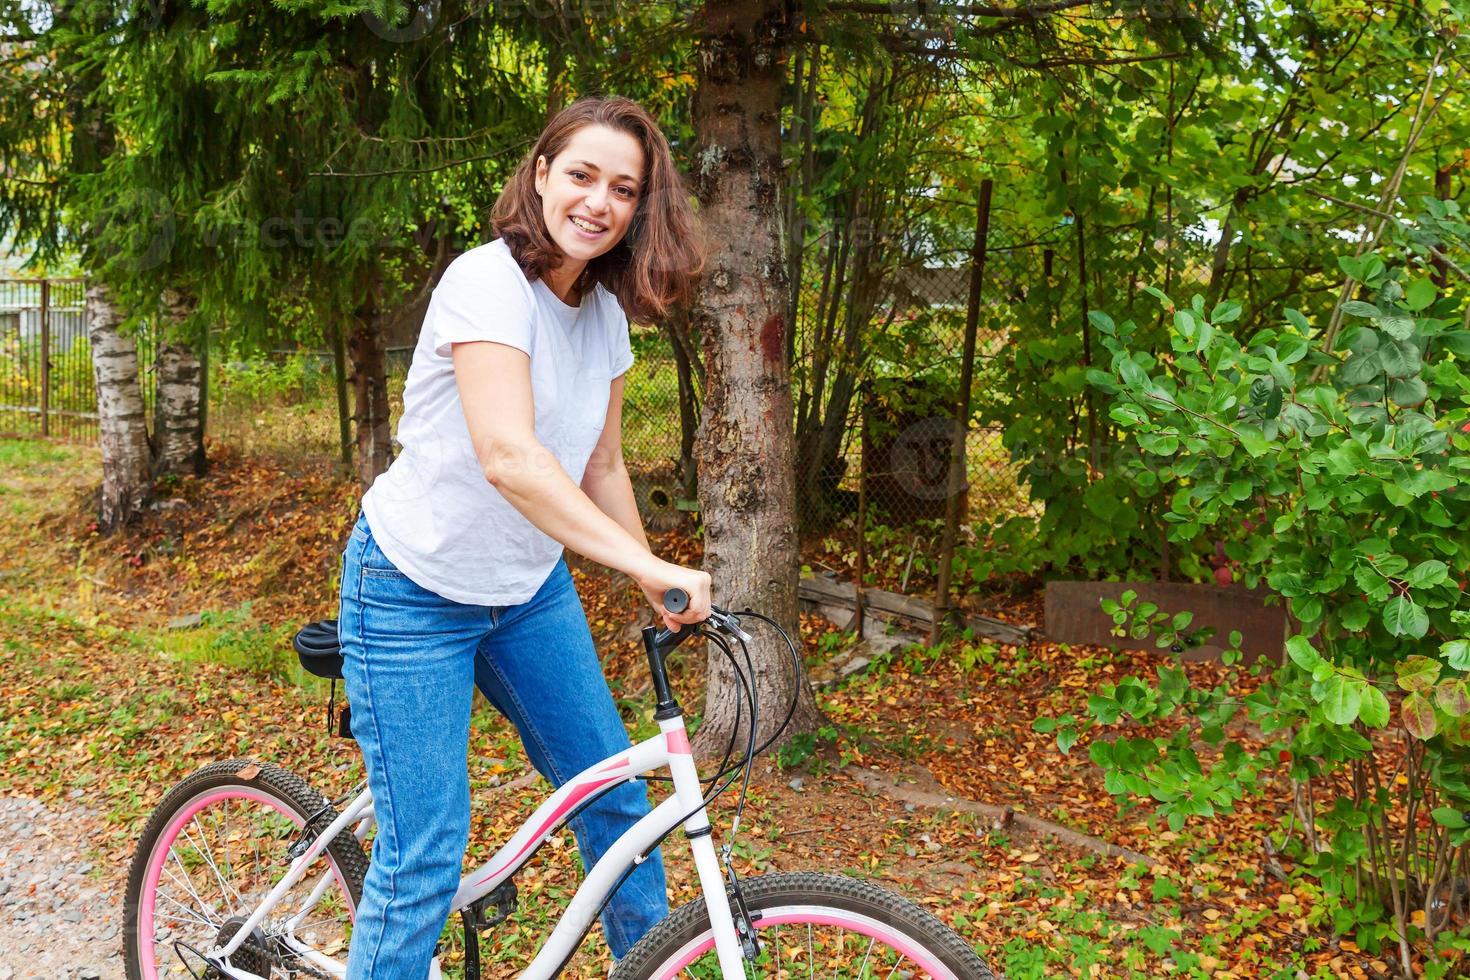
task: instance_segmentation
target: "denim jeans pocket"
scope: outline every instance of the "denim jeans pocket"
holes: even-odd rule
[[[374,577],[384,577],[406,579],[406,575],[395,566],[379,547],[369,528],[361,541],[358,556],[358,565],[364,575]],[[366,527],[365,520],[360,522],[359,527]]]
[[[371,539],[363,549],[359,563],[362,573],[367,576],[380,578],[384,577],[406,579],[406,575],[394,565],[381,551]]]

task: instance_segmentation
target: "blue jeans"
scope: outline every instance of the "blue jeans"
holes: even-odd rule
[[[376,545],[365,517],[358,517],[343,557],[339,628],[352,730],[363,754],[378,827],[352,937],[347,974],[349,980],[424,978],[461,877],[469,827],[468,738],[474,685],[517,727],[531,762],[556,787],[597,761],[626,750],[630,743],[604,677],[581,603],[565,561],[560,561],[534,597],[521,605],[500,607],[459,604],[420,587],[398,571]],[[657,851],[627,878],[603,914],[603,926],[614,957],[620,957],[669,910],[663,868]],[[590,867],[631,824],[650,811],[645,785],[625,781],[570,820],[585,867]]]

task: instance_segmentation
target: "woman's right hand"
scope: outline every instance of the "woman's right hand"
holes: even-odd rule
[[[702,570],[684,567],[658,559],[655,565],[639,580],[639,584],[654,610],[669,630],[676,632],[684,625],[702,622],[709,617],[711,605],[711,576]],[[679,588],[689,596],[688,608],[679,613],[672,613],[663,604],[664,593],[671,588]]]

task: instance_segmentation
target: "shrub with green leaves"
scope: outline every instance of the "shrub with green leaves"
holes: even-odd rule
[[[1266,585],[1288,609],[1287,658],[1247,697],[1238,696],[1239,670],[1212,691],[1193,690],[1179,668],[1160,666],[1157,681],[1129,677],[1092,695],[1086,718],[1041,719],[1037,728],[1056,732],[1064,751],[1087,729],[1193,718],[1168,737],[1093,739],[1089,750],[1119,798],[1150,795],[1175,829],[1189,818],[1231,809],[1267,769],[1286,764],[1310,819],[1301,838],[1277,833],[1277,846],[1323,883],[1333,926],[1373,952],[1394,946],[1406,970],[1411,956],[1428,955],[1426,976],[1448,975],[1442,954],[1468,952],[1470,764],[1470,605],[1465,592],[1470,563],[1470,332],[1460,299],[1431,279],[1425,266],[1371,255],[1341,261],[1358,297],[1343,305],[1339,335],[1289,309],[1280,325],[1240,339],[1229,331],[1242,309],[1231,301],[1207,309],[1199,296],[1181,307],[1154,289],[1172,323],[1168,351],[1137,350],[1135,324],[1092,314],[1109,359],[1107,370],[1090,370],[1088,381],[1111,399],[1110,417],[1133,437],[1143,453],[1121,465],[1125,477],[1159,484],[1167,494],[1170,540],[1221,539],[1246,586]],[[1110,609],[1123,634],[1161,614],[1124,603]],[[1241,709],[1268,739],[1249,742],[1226,738],[1228,723]],[[1333,798],[1324,777],[1345,771],[1351,794]],[[1216,762],[1200,759],[1206,745]]]

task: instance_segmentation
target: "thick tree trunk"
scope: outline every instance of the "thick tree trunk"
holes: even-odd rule
[[[665,321],[664,326],[674,355],[679,394],[680,430],[680,451],[677,465],[680,485],[686,499],[696,498],[698,483],[694,449],[698,433],[699,419],[699,391],[703,383],[703,373],[692,344],[690,329],[690,314],[687,308],[673,312]]]
[[[202,475],[206,462],[203,438],[203,372],[200,360],[188,344],[172,338],[172,334],[166,329],[157,349],[155,364],[156,394],[154,427],[156,448],[153,464],[153,475]],[[169,289],[164,295],[164,314],[169,323],[175,326],[193,313],[196,303],[193,296]]]
[[[104,285],[94,284],[86,291],[86,313],[95,378],[102,463],[102,483],[98,517],[99,527],[107,533],[135,519],[147,502],[151,493],[150,450],[136,348],[132,339],[121,334],[118,327],[124,318]]]
[[[356,428],[356,472],[365,490],[392,462],[391,437],[384,351],[382,337],[382,315],[375,307],[367,306],[358,311],[347,340],[348,354],[352,367],[351,378],[354,396],[353,420]]]
[[[764,0],[737,3],[706,3],[702,16],[694,121],[700,147],[695,182],[713,251],[693,320],[703,343],[706,380],[702,430],[697,456],[706,568],[714,577],[716,601],[737,610],[748,605],[771,616],[797,638],[799,558],[795,521],[793,407],[785,354],[787,289],[781,217],[780,102],[785,47],[791,27],[782,4]],[[786,647],[770,630],[754,630],[755,687],[762,710],[756,737],[762,742],[774,732],[794,697],[798,705],[786,736],[814,728],[821,717],[807,685],[795,685]],[[702,757],[723,752],[732,731],[743,741],[750,722],[748,711],[738,721],[739,691],[730,664],[711,648],[705,712],[695,748]]]

